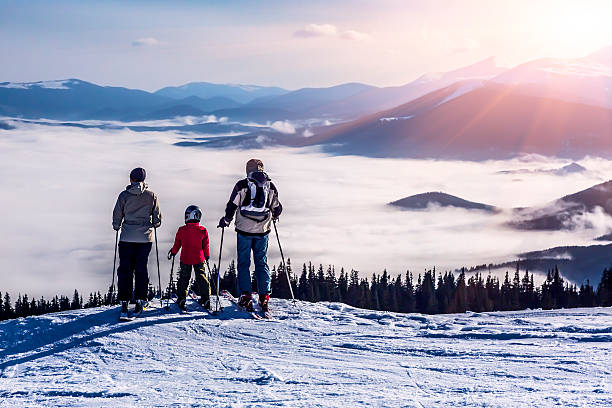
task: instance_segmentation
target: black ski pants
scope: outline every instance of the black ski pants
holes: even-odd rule
[[[147,266],[148,262],[148,257],[152,247],[152,243],[141,243],[120,241],[118,245],[120,262],[117,272],[118,278],[118,297],[120,301],[130,301],[132,298],[132,291],[134,290],[134,299],[147,300],[149,279]],[[133,286],[133,281],[135,277],[135,289]]]

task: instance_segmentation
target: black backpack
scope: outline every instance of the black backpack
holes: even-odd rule
[[[261,171],[257,171],[248,174],[247,179],[247,193],[240,209],[241,215],[254,221],[261,222],[267,220],[270,214],[270,210],[268,206],[268,199],[270,192],[270,182],[271,180],[265,172]]]

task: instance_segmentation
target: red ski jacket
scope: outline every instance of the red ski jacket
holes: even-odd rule
[[[172,255],[176,255],[181,248],[180,262],[189,265],[194,265],[202,263],[210,257],[209,246],[209,238],[206,228],[196,223],[189,223],[179,228],[176,234],[174,245],[171,250]]]

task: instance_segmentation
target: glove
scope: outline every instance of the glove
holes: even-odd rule
[[[175,254],[172,253],[172,251],[171,249],[168,253],[167,259],[169,260],[173,258],[174,256],[175,258]]]
[[[230,222],[227,221],[225,217],[221,217],[221,218],[217,227],[218,228],[225,228],[225,227],[229,226]]]

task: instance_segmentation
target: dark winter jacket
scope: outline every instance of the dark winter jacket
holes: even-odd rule
[[[119,194],[113,213],[113,228],[118,231],[121,227],[121,233],[120,240],[126,242],[153,242],[153,226],[160,227],[162,217],[157,198],[153,192],[149,190],[144,182],[134,182]]]
[[[256,221],[251,218],[243,216],[238,209],[244,205],[248,205],[250,196],[248,186],[248,181],[245,177],[245,179],[238,181],[234,187],[229,200],[226,206],[225,217],[228,222],[231,222],[235,214],[236,215],[235,226],[236,231],[245,235],[250,235],[261,236],[266,235],[270,232],[272,225],[272,219],[278,218],[282,211],[282,206],[278,197],[278,191],[274,184],[270,182],[270,189],[266,206],[270,211],[269,215],[261,221]]]
[[[204,262],[210,257],[209,246],[209,237],[206,228],[196,223],[188,223],[185,225],[180,227],[176,234],[174,245],[171,250],[172,255],[176,255],[181,248],[180,262],[187,265],[196,265]]]

